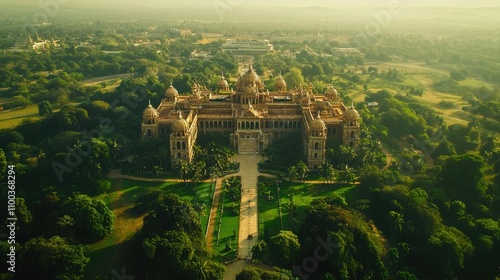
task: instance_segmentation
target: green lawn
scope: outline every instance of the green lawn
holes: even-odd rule
[[[269,200],[267,195],[259,191],[259,228],[260,232],[269,237],[278,233],[281,229],[288,230],[296,230],[299,223],[304,217],[306,209],[314,199],[322,198],[335,193],[340,195],[344,195],[348,201],[350,196],[353,192],[351,191],[355,188],[355,184],[324,184],[320,182],[313,184],[307,183],[305,184],[289,182],[285,182],[280,185],[280,197],[282,216],[282,221],[280,221],[277,197],[277,190],[275,185],[271,185],[270,189],[273,200]],[[296,215],[291,215],[286,206],[290,201],[290,195],[293,195],[293,202],[297,205],[298,210]],[[263,180],[262,177],[258,179]]]
[[[116,269],[119,273],[123,267],[135,268],[132,258],[126,256],[131,254],[129,246],[125,246],[141,228],[143,219],[146,215],[137,211],[134,207],[138,198],[149,191],[155,189],[162,189],[170,193],[174,193],[178,195],[183,199],[190,202],[195,198],[195,193],[192,183],[186,187],[185,183],[169,182],[142,182],[124,179],[113,179],[110,192],[94,198],[103,200],[113,212],[116,217],[113,232],[102,240],[90,245],[90,262],[87,267],[86,279],[92,279],[94,276],[103,275],[111,276],[111,270]],[[204,233],[206,230],[212,197],[212,193],[210,190],[210,183],[199,183],[196,192],[198,198],[198,202],[205,204],[205,208],[201,216],[201,225]]]
[[[240,218],[238,213],[236,216],[231,209],[234,204],[239,212],[240,202],[239,198],[234,201],[227,192],[224,195],[224,209],[222,217],[219,238],[219,242],[217,246],[217,238],[218,222],[220,219],[220,208],[222,204],[222,200],[221,199],[217,214],[216,221],[217,221],[213,241],[213,252],[217,260],[224,262],[232,260],[236,258],[237,251],[226,251],[226,243],[230,240],[232,240],[231,243],[232,248],[237,250],[238,244],[237,244],[239,228],[239,222]],[[236,233],[235,239],[233,238],[235,231]]]
[[[31,119],[36,120],[42,118],[38,113],[38,108],[35,104],[30,106],[22,109],[14,110],[6,112],[0,112],[0,129],[7,128],[11,128],[16,126],[20,124],[22,120],[27,119]]]

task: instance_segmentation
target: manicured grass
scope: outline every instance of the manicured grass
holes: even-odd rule
[[[213,244],[213,252],[216,259],[222,262],[230,261],[235,259],[236,257],[238,245],[239,219],[240,220],[239,214],[235,215],[231,208],[235,204],[239,212],[240,204],[240,198],[236,199],[236,201],[232,199],[228,192],[224,192],[224,201],[222,204],[222,196],[218,209],[216,221],[216,229],[214,233]],[[217,239],[218,221],[221,219],[220,214],[220,208],[223,203],[224,209],[222,217],[219,238],[219,242],[217,246]],[[231,248],[237,250],[231,251],[226,251],[226,245],[229,240],[231,240]],[[236,235],[234,236],[235,231]]]
[[[349,196],[355,186],[354,184],[324,184],[320,182],[313,184],[307,183],[305,184],[289,182],[284,182],[279,187],[280,198],[282,217],[282,221],[280,221],[277,198],[278,198],[276,186],[272,184],[270,188],[272,200],[269,200],[266,194],[259,192],[259,230],[269,237],[279,233],[280,230],[294,230],[297,228],[299,221],[303,219],[305,214],[305,209],[310,205],[313,200],[325,197],[334,193],[345,196]],[[286,206],[290,201],[290,195],[293,195],[293,201],[297,206],[297,210],[296,214],[290,214]]]
[[[42,118],[38,113],[38,107],[35,105],[31,105],[31,106],[6,112],[0,112],[0,129],[6,128],[10,128],[14,127],[18,125],[25,119],[31,119],[36,120]]]
[[[126,244],[142,227],[143,219],[147,214],[139,212],[135,209],[137,199],[148,192],[155,189],[162,189],[170,193],[174,193],[178,195],[183,199],[190,202],[194,200],[195,194],[193,185],[189,184],[173,182],[142,182],[124,179],[114,179],[112,183],[111,189],[108,194],[100,195],[94,198],[103,200],[113,212],[116,218],[114,224],[114,229],[112,233],[103,239],[89,246],[90,256],[91,260],[87,267],[86,279],[92,279],[94,276],[105,275],[111,276],[111,272],[114,268],[120,273],[121,269],[129,264],[129,267],[136,267],[125,257],[130,248]],[[204,210],[201,214],[201,225],[204,233],[206,231],[207,223],[212,197],[212,193],[210,190],[210,183],[199,183],[196,189],[197,199],[199,203],[205,204]]]

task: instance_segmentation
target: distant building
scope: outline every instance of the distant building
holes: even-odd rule
[[[59,41],[53,39],[49,40],[42,40],[38,34],[36,34],[36,37],[34,41],[30,35],[29,34],[27,40],[22,42],[17,42],[14,47],[11,48],[10,51],[26,51],[33,50],[37,52],[54,47],[58,47],[60,46]]]
[[[212,55],[205,51],[199,51],[195,50],[190,54],[189,59],[190,60],[207,60],[212,58]]]
[[[337,56],[364,56],[364,54],[359,50],[355,48],[335,48],[334,50],[334,54]]]
[[[353,106],[348,107],[342,102],[336,89],[332,85],[322,94],[314,94],[311,87],[289,90],[285,81],[280,75],[275,81],[275,91],[269,92],[251,66],[244,74],[240,75],[232,91],[223,75],[217,85],[217,91],[213,92],[194,83],[190,94],[180,95],[174,87],[170,86],[165,93],[165,97],[156,109],[150,103],[144,111],[141,127],[143,139],[158,138],[167,140],[170,148],[172,166],[176,166],[181,160],[191,161],[193,157],[193,146],[199,133],[217,132],[228,136],[232,147],[240,154],[258,154],[263,152],[269,145],[277,140],[289,137],[300,137],[303,143],[305,159],[310,170],[319,170],[326,161],[326,142],[330,139],[355,148],[359,148],[360,134],[360,116]],[[229,91],[229,95],[218,94]]]
[[[222,45],[222,49],[226,52],[234,54],[246,55],[257,54],[263,54],[274,51],[273,45],[267,40],[237,40],[229,39]]]
[[[171,28],[170,33],[170,34],[182,37],[195,36],[193,35],[197,35],[191,31],[191,29],[172,28]]]

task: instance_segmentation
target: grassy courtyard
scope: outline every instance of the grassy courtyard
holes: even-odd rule
[[[297,229],[299,222],[304,218],[305,210],[313,200],[325,197],[329,195],[336,194],[345,196],[348,201],[351,195],[352,197],[356,184],[324,184],[319,181],[313,184],[309,183],[283,182],[279,185],[279,189],[280,207],[278,207],[278,191],[273,179],[259,177],[259,231],[268,237],[275,235],[281,230],[293,230]],[[297,210],[291,212],[289,206],[292,198]],[[281,209],[281,220],[280,218],[279,209]]]
[[[116,218],[113,232],[102,240],[90,245],[90,256],[91,260],[87,268],[87,275],[86,279],[91,279],[97,275],[111,275],[112,269],[120,272],[123,267],[135,267],[133,258],[127,257],[139,248],[134,248],[126,245],[134,235],[141,229],[143,220],[146,214],[139,212],[135,209],[137,199],[148,192],[154,189],[162,189],[167,192],[176,194],[183,199],[191,202],[194,198],[196,193],[199,203],[205,204],[205,208],[201,214],[201,225],[204,233],[206,230],[212,197],[212,193],[210,189],[210,183],[199,183],[195,192],[192,184],[188,184],[175,182],[145,182],[123,179],[114,179],[112,183],[111,189],[108,194],[104,194],[94,198],[103,200],[113,212]]]
[[[233,199],[229,191],[223,191],[219,205],[216,220],[216,228],[214,234],[213,253],[218,261],[224,262],[232,260],[236,258],[238,243],[239,222],[240,218],[239,216],[240,198]],[[218,225],[219,219],[221,222],[218,246],[217,243],[217,237]],[[231,248],[237,250],[226,250],[226,245],[231,239]],[[227,188],[226,182],[223,183],[223,188]],[[222,214],[222,218],[221,215],[221,209],[223,209]]]

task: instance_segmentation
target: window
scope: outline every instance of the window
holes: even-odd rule
[[[315,147],[316,150],[320,149],[319,148],[319,144],[320,143],[316,142],[314,147]]]
[[[185,150],[186,148],[186,143],[184,142],[182,142],[182,149]]]
[[[177,146],[176,144],[177,148],[177,149],[181,149],[181,145],[180,142],[177,142]]]

